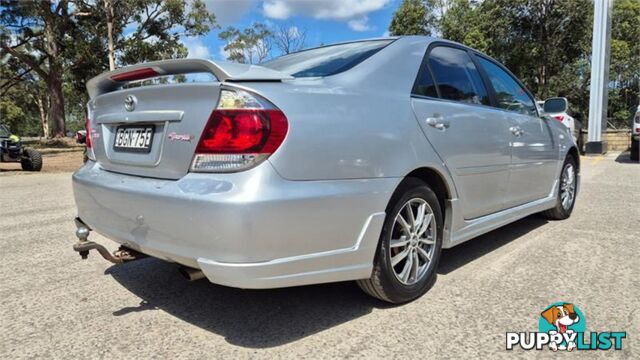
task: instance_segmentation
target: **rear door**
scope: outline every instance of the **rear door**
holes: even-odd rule
[[[534,100],[520,82],[501,66],[490,59],[480,56],[475,56],[487,76],[495,96],[495,106],[502,110],[503,117],[508,121],[511,130],[512,162],[506,205],[510,207],[519,205],[548,196],[552,189],[556,176],[556,171],[558,159],[557,143],[553,140],[553,134],[547,122],[538,116]]]
[[[467,50],[443,45],[438,45],[428,50],[419,73],[412,93],[412,105],[418,121],[427,138],[451,172],[462,206],[465,220],[489,214],[503,209],[507,187],[510,162],[509,125],[507,120],[500,112],[490,106],[490,98],[480,75]]]

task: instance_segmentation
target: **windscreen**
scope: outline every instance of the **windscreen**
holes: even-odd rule
[[[332,75],[345,71],[355,66],[371,56],[392,42],[394,40],[372,40],[334,45],[316,48],[290,54],[282,56],[259,65],[288,74],[294,77],[320,77]]]
[[[4,125],[0,125],[0,137],[8,137],[10,136],[10,132],[9,131]]]

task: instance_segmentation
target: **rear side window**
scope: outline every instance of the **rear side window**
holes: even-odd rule
[[[458,101],[466,103],[489,105],[490,101],[485,87],[478,71],[473,62],[466,51],[450,47],[440,46],[434,48],[429,54],[428,61],[440,93],[440,98]]]
[[[412,94],[432,97],[438,97],[436,87],[430,71],[428,67],[423,65],[420,71]]]
[[[496,98],[498,107],[507,110],[533,116],[537,116],[536,106],[533,100],[522,86],[508,73],[499,66],[493,62],[480,56],[476,56],[482,66],[487,74],[496,94]]]
[[[394,40],[375,40],[371,41],[364,41],[328,46],[306,50],[282,56],[259,65],[288,74],[294,77],[320,77],[333,75],[350,69],[371,56],[392,42]]]

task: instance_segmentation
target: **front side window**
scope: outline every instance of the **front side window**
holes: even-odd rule
[[[429,54],[429,63],[438,88],[440,93],[440,98],[458,101],[466,103],[489,105],[490,101],[485,88],[478,71],[473,62],[466,51],[456,48],[440,46],[433,49]]]
[[[537,116],[536,107],[534,102],[523,87],[508,73],[499,66],[493,62],[478,55],[477,58],[484,69],[496,93],[497,107],[510,111],[533,116]]]

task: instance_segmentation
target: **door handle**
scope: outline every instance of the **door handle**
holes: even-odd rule
[[[441,116],[437,117],[430,117],[426,118],[426,124],[430,126],[435,128],[439,130],[444,130],[450,126],[450,121],[446,120]]]
[[[524,132],[519,126],[512,126],[511,128],[510,126],[510,131],[517,137],[523,136]]]

